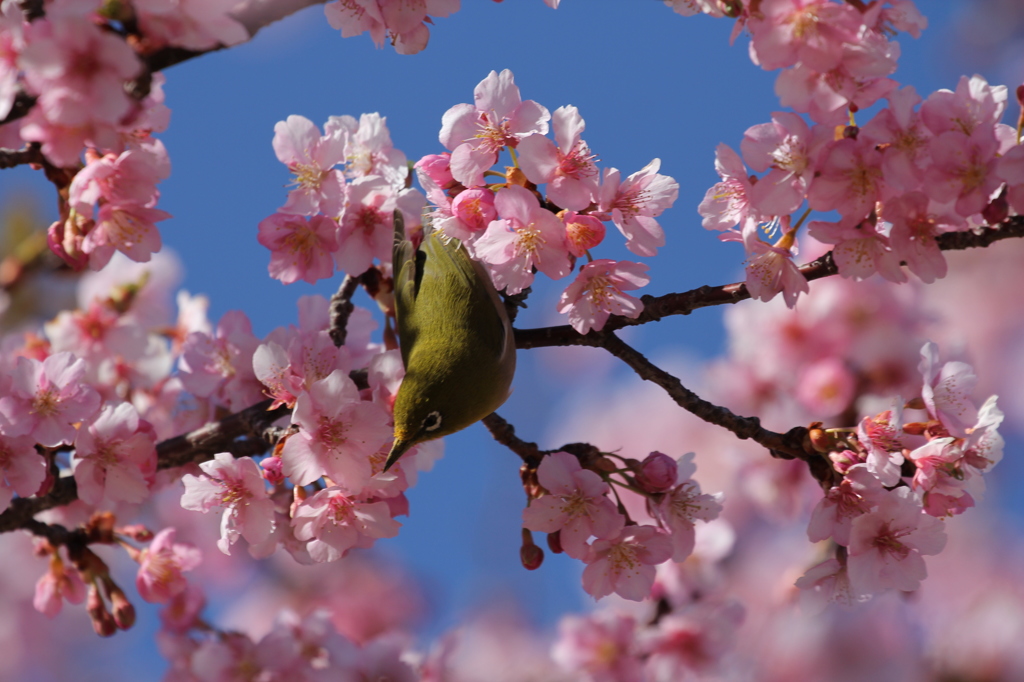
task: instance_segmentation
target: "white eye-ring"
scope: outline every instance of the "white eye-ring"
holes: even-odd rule
[[[428,414],[428,415],[424,420],[422,424],[423,431],[432,432],[440,428],[442,421],[441,414],[435,410]]]

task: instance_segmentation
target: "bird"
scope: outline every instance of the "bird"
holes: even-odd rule
[[[503,404],[509,395],[517,361],[512,325],[503,302],[499,296],[484,265],[471,258],[460,241],[430,229],[429,218],[424,218],[423,240],[418,248],[406,237],[402,212],[395,210],[393,268],[396,328],[405,374],[394,401],[394,441],[384,466],[385,472],[414,445],[457,432],[488,416]]]

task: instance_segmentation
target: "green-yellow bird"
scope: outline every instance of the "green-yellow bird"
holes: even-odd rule
[[[471,259],[458,240],[444,239],[426,226],[422,243],[417,250],[406,237],[401,212],[395,211],[394,290],[398,338],[406,372],[394,402],[394,443],[385,465],[386,471],[413,445],[459,431],[480,420],[500,407],[508,397],[515,368],[515,344],[511,324],[503,304],[482,264]]]

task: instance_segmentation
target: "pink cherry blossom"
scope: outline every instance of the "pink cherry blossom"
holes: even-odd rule
[[[603,241],[606,231],[604,224],[594,216],[579,214],[573,211],[563,211],[561,216],[566,232],[566,242],[569,252],[578,258],[584,256],[590,249],[595,247]]]
[[[810,207],[819,211],[835,210],[851,220],[859,220],[868,217],[881,197],[882,180],[881,153],[871,144],[865,141],[846,138],[834,142],[824,149],[817,175],[810,185],[807,196]]]
[[[634,319],[642,313],[643,305],[640,300],[622,292],[645,286],[650,280],[647,274],[648,265],[626,261],[615,261],[607,259],[599,259],[583,265],[577,277],[563,293],[558,305],[558,311],[569,316],[570,324],[582,335],[593,329],[602,330],[610,315],[620,315]]]
[[[66,566],[57,554],[51,554],[49,570],[42,575],[36,584],[33,605],[36,610],[52,619],[61,611],[64,599],[73,604],[79,604],[84,601],[86,594],[85,586],[78,571],[72,567]]]
[[[541,207],[535,195],[522,187],[512,186],[498,192],[494,202],[501,219],[492,221],[485,232],[472,245],[473,255],[490,266],[495,286],[513,295],[531,285],[534,276],[531,268],[536,268],[553,279],[564,277],[571,271],[563,226],[560,220],[551,212]]]
[[[387,443],[392,434],[389,426],[390,416],[385,409],[374,403],[360,400],[358,389],[346,373],[336,370],[325,378],[312,384],[308,391],[298,396],[292,418],[301,430],[286,441],[281,453],[284,473],[297,485],[306,485],[326,475],[347,490],[358,491],[367,484],[372,473],[370,458]]]
[[[672,559],[678,562],[684,561],[693,551],[695,542],[695,522],[699,520],[707,522],[717,518],[722,510],[723,493],[711,494],[702,493],[699,483],[692,479],[696,467],[693,463],[694,453],[687,453],[679,460],[677,485],[652,504],[654,515],[668,531],[673,552]]]
[[[938,349],[934,343],[928,342],[921,349],[922,359],[918,368],[924,379],[922,390],[922,397],[930,415],[935,419],[939,420],[952,436],[961,437],[967,435],[967,429],[977,421],[978,412],[972,401],[971,396],[977,378],[973,369],[965,363],[958,361],[947,362],[939,366]]]
[[[1006,107],[1008,92],[1006,86],[990,86],[983,77],[976,75],[972,77],[962,76],[959,81],[955,92],[944,89],[932,93],[921,106],[920,115],[926,126],[936,135],[952,131],[957,131],[969,137],[979,130],[991,130],[994,125],[999,122]]]
[[[465,189],[455,197],[451,204],[451,210],[454,216],[460,220],[463,225],[467,226],[470,232],[467,236],[472,237],[486,230],[487,226],[499,216],[495,207],[495,193],[487,188]]]
[[[556,452],[544,458],[537,470],[539,482],[548,493],[531,501],[523,513],[523,526],[529,530],[548,533],[560,532],[561,546],[570,557],[584,559],[587,554],[587,540],[592,536],[602,539],[616,538],[626,522],[607,495],[611,489],[596,473],[582,468],[577,458],[567,452]]]
[[[160,618],[162,630],[175,634],[185,634],[199,624],[201,613],[206,603],[205,596],[200,588],[193,583],[186,582],[183,590],[172,596],[166,605],[160,612]]]
[[[751,55],[755,62],[768,71],[801,63],[818,72],[830,71],[841,63],[843,43],[856,42],[861,23],[860,13],[851,5],[834,3],[827,0],[765,0],[759,5],[760,15],[747,23],[752,36]]]
[[[930,148],[932,162],[925,174],[924,188],[929,197],[937,201],[946,202],[956,198],[955,208],[958,215],[966,217],[981,212],[989,202],[993,194],[1003,182],[996,171],[997,155],[999,143],[991,128],[978,128],[970,137],[955,129],[938,134],[932,141]]]
[[[121,37],[101,29],[85,17],[56,12],[52,15],[32,22],[25,30],[25,46],[20,55],[20,66],[24,70],[26,83],[33,92],[39,95],[38,106],[48,121],[65,126],[82,126],[95,121],[115,125],[128,113],[132,105],[124,87],[125,82],[138,74],[142,66],[137,56]]]
[[[905,191],[919,189],[924,181],[924,170],[930,161],[930,145],[933,135],[924,124],[915,107],[921,100],[914,87],[908,86],[888,94],[889,106],[879,112],[860,129],[859,135],[882,149],[882,168],[887,184],[894,189]]]
[[[350,116],[331,116],[325,127],[326,132],[334,134],[343,134],[344,140],[345,175],[351,179],[373,175],[381,176],[396,189],[404,187],[408,172],[408,166],[405,154],[394,147],[386,123],[386,118],[377,113],[363,113],[358,120]]]
[[[330,278],[334,273],[334,253],[338,247],[337,234],[338,224],[323,215],[303,216],[276,213],[258,223],[258,242],[272,251],[268,269],[270,276],[286,284],[302,280],[312,284],[321,279]]]
[[[403,2],[399,0],[338,0],[325,5],[325,14],[332,28],[341,30],[342,37],[351,37],[368,31],[378,48],[382,47],[386,36],[390,34],[397,53],[402,54],[416,54],[425,48],[429,39],[429,30],[426,24],[432,22],[428,15],[446,17],[459,8],[461,0],[418,0],[414,2]]]
[[[893,282],[902,283],[907,279],[896,256],[889,247],[889,239],[883,232],[884,224],[847,216],[836,223],[821,221],[811,221],[808,225],[809,234],[823,243],[836,245],[832,252],[835,263],[841,276],[857,280],[863,280],[876,273]]]
[[[869,512],[880,503],[883,492],[882,484],[869,470],[864,464],[858,464],[847,470],[839,485],[832,487],[817,504],[812,512],[807,531],[810,542],[817,542],[832,538],[839,545],[846,546],[850,545],[850,535],[853,519]]]
[[[365,176],[357,179],[349,185],[348,199],[340,220],[338,230],[338,248],[334,255],[338,269],[353,275],[359,275],[369,269],[375,259],[384,262],[390,261],[393,242],[393,213],[396,207],[397,196],[392,186],[381,176]]]
[[[159,195],[156,184],[170,175],[170,160],[162,143],[155,141],[151,146],[130,148],[119,155],[111,153],[102,156],[88,155],[86,167],[76,174],[69,189],[69,201],[78,213],[90,218],[94,215],[93,206],[100,201],[117,205],[128,204],[152,207]]]
[[[775,112],[772,116],[772,122],[753,126],[746,131],[741,146],[742,158],[754,171],[761,172],[769,170],[768,175],[759,179],[750,189],[750,200],[759,212],[765,215],[786,215],[796,210],[802,203],[815,169],[814,165],[817,148],[810,129],[801,117],[791,112]]]
[[[456,184],[450,170],[450,153],[445,152],[441,154],[432,154],[423,156],[414,166],[421,185],[428,189],[431,184],[440,189],[448,189],[451,185]]]
[[[140,565],[136,579],[136,586],[142,599],[152,603],[167,603],[187,589],[188,583],[182,574],[198,566],[202,558],[201,552],[191,544],[175,542],[176,530],[172,528],[164,528],[154,537],[149,546],[141,551],[138,560]]]
[[[38,492],[47,475],[46,460],[35,450],[35,440],[30,436],[6,436],[0,433],[0,512],[7,509],[15,493],[20,497],[28,497]]]
[[[138,325],[121,315],[110,306],[94,298],[84,310],[63,311],[43,326],[51,344],[51,349],[55,352],[69,351],[90,363],[98,364],[112,357],[120,357],[123,361],[134,362],[140,360],[146,353],[148,341],[145,331]]]
[[[197,331],[187,335],[179,361],[179,376],[186,390],[200,397],[215,397],[236,411],[248,407],[262,399],[262,386],[256,378],[252,364],[252,356],[261,341],[252,333],[251,322],[242,311],[227,311],[218,323],[216,331],[212,335]]]
[[[717,0],[665,0],[665,4],[671,7],[674,12],[683,16],[693,16],[699,13],[703,13],[715,17],[720,17],[724,16],[721,6]],[[554,4],[557,6],[557,0]]]
[[[308,541],[307,548],[312,559],[317,562],[334,561],[345,555],[351,547],[371,547],[375,539],[395,537],[399,533],[400,524],[391,517],[387,503],[382,501],[364,502],[346,495],[341,488],[334,486],[320,491],[300,503],[294,510],[292,521],[296,538],[303,541]]]
[[[849,607],[860,601],[865,601],[870,597],[858,596],[852,590],[846,567],[833,557],[810,568],[795,582],[795,586],[801,590],[800,599],[801,606],[811,614],[821,614],[829,604],[834,603]]]
[[[947,264],[936,240],[939,234],[965,228],[966,224],[963,218],[951,211],[935,206],[923,193],[914,191],[902,195],[885,203],[883,209],[883,217],[892,224],[890,235],[890,245],[897,258],[906,263],[907,268],[927,284],[946,276]]]
[[[829,357],[807,365],[800,374],[796,386],[796,398],[809,412],[822,419],[839,415],[848,408],[856,394],[856,378],[847,365],[839,358]]]
[[[582,210],[589,206],[595,197],[598,189],[599,172],[594,162],[594,155],[580,137],[586,125],[575,106],[563,106],[555,111],[551,120],[556,143],[541,134],[533,134],[522,139],[518,147],[520,167],[528,179],[535,184],[547,184],[547,198],[557,206],[572,210]]]
[[[654,159],[644,168],[621,181],[618,169],[606,169],[600,190],[599,201],[600,210],[604,213],[610,213],[613,223],[627,239],[626,247],[632,252],[642,256],[654,256],[665,241],[663,230],[655,218],[672,206],[678,195],[679,184],[669,176],[659,174],[661,159]]]
[[[750,223],[743,232],[741,237],[748,254],[745,283],[752,298],[767,302],[781,292],[788,308],[794,307],[800,294],[809,292],[809,283],[793,260],[797,249],[796,234],[795,230],[787,230],[774,246],[760,239],[756,229]],[[736,232],[728,232],[720,236],[723,241],[736,241]],[[783,220],[784,229],[790,223],[787,215]]]
[[[943,522],[924,513],[909,488],[902,487],[884,493],[876,510],[855,518],[852,523],[848,556],[848,573],[852,590],[859,595],[876,594],[888,589],[915,591],[927,574],[923,556],[938,554],[946,544]]]
[[[158,45],[166,44],[199,51],[208,50],[219,45],[230,46],[245,42],[250,36],[245,27],[229,13],[237,4],[232,0],[136,0],[133,5],[141,28],[147,39]]]
[[[0,120],[4,120],[8,115],[17,95],[19,86],[18,79],[20,69],[18,65],[19,54],[24,47],[22,9],[11,4],[5,4],[0,9]]]
[[[583,675],[592,680],[598,681],[635,682],[643,679],[642,663],[636,643],[637,621],[630,615],[608,611],[602,611],[582,616],[565,616],[559,623],[558,638],[552,647],[551,657],[565,670]]]
[[[319,608],[303,618],[289,610],[280,613],[275,620],[272,630],[260,640],[256,654],[265,672],[271,675],[270,680],[286,679],[298,682],[312,682],[331,679],[375,679],[358,677],[351,669],[360,653],[352,642],[339,633],[331,619],[333,614],[327,609]],[[401,682],[401,678],[392,678],[388,676],[380,679],[394,679]]]
[[[1003,458],[1004,440],[997,430],[1004,418],[1003,412],[996,405],[997,396],[990,396],[978,411],[978,416],[976,424],[967,430],[968,434],[965,439],[963,445],[965,463],[972,467],[980,472],[987,472]]]
[[[457,104],[443,115],[439,140],[451,153],[450,168],[454,179],[467,187],[484,185],[483,173],[496,163],[499,151],[506,147],[515,148],[524,137],[533,134],[545,135],[548,131],[548,121],[551,117],[547,109],[533,100],[522,101],[511,70],[505,69],[499,74],[493,70],[474,90],[474,104]]]
[[[103,269],[116,251],[120,251],[136,262],[148,262],[154,253],[160,250],[162,243],[161,237],[155,223],[171,217],[170,213],[157,209],[128,203],[124,204],[105,203],[100,206],[94,227],[86,234],[81,247],[82,251],[89,255],[89,267],[95,270]]]
[[[716,149],[715,168],[722,180],[708,190],[697,211],[703,216],[703,225],[706,229],[725,230],[738,226],[744,231],[763,221],[762,217],[754,207],[752,200],[752,185],[748,172],[738,154],[732,148],[720,143]]]
[[[814,121],[822,124],[837,125],[843,123],[847,110],[857,111],[869,107],[896,88],[898,83],[886,77],[896,69],[896,61],[899,55],[899,45],[890,41],[881,33],[861,26],[852,42],[844,42],[840,45],[841,57],[838,65],[826,70],[820,70],[802,62],[781,72],[776,80],[776,91],[782,104],[800,112],[807,112]]]
[[[876,30],[884,31],[890,26],[892,30],[906,32],[915,38],[919,38],[922,32],[928,25],[927,18],[923,16],[914,4],[913,0],[890,0],[888,7],[880,4],[873,6],[865,16],[865,20],[870,23],[869,18],[873,12],[877,14],[878,22],[875,26]]]
[[[721,666],[722,661],[735,645],[737,633],[745,618],[745,608],[737,601],[727,601],[723,603],[712,601],[702,601],[690,609],[676,610],[659,619],[656,630],[649,631],[641,639],[641,650],[648,655],[645,671],[648,679],[662,681],[692,679],[695,673],[703,677],[714,674]]]
[[[649,596],[655,577],[655,566],[670,559],[673,553],[672,544],[667,535],[653,526],[629,526],[622,529],[618,536],[610,539],[598,539],[592,545],[582,577],[584,590],[596,599],[615,593],[628,600],[641,601]]]
[[[295,176],[291,184],[296,187],[289,192],[286,204],[279,210],[283,213],[306,215],[321,213],[329,217],[340,216],[345,202],[345,179],[343,173],[333,167],[345,161],[345,136],[342,131],[329,132],[323,135],[308,118],[291,114],[286,120],[275,123],[273,145],[277,157]]]
[[[253,366],[256,377],[267,387],[267,392],[281,404],[292,406],[300,393],[336,370],[347,372],[352,368],[348,348],[335,346],[328,332],[324,331],[302,331],[291,338],[286,349],[270,338],[258,347],[253,356]]]
[[[1006,182],[1008,187],[1008,200],[1010,205],[1018,215],[1024,214],[1024,146],[1016,145],[1005,152],[997,162],[996,171],[1000,178]]]
[[[258,465],[249,457],[235,458],[229,453],[217,453],[214,459],[200,464],[202,475],[185,474],[182,478],[185,488],[180,505],[185,509],[206,513],[215,508],[223,508],[220,538],[216,546],[225,554],[230,554],[230,546],[242,536],[252,545],[264,542],[272,533],[274,526],[274,503],[269,497]]]
[[[927,498],[930,493],[959,497],[964,494],[966,484],[971,477],[971,473],[962,467],[964,453],[954,438],[935,438],[908,453],[906,458],[915,464],[916,469],[911,481],[911,488]]]
[[[86,369],[84,361],[65,351],[51,355],[42,361],[18,356],[11,376],[10,393],[0,399],[0,431],[8,436],[30,435],[36,442],[46,447],[55,447],[72,442],[76,434],[75,424],[92,416],[100,406],[100,398],[94,389],[81,381]]]
[[[82,424],[75,439],[74,474],[80,499],[94,506],[108,507],[117,502],[140,503],[148,497],[150,484],[155,473],[157,464],[156,435],[149,423],[140,419],[136,410],[130,403],[123,402],[115,405],[107,403],[93,421]]]
[[[867,450],[866,462],[868,470],[887,487],[895,486],[900,477],[900,469],[904,459],[902,453],[903,447],[901,439],[902,427],[902,400],[896,397],[891,408],[873,417],[865,416],[858,426],[857,433],[859,442]]]

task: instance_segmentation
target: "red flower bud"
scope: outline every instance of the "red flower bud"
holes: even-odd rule
[[[636,478],[638,485],[645,491],[651,493],[662,493],[668,491],[676,484],[677,476],[677,464],[674,459],[660,452],[652,452],[640,465]]]

